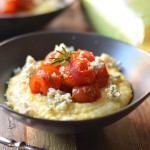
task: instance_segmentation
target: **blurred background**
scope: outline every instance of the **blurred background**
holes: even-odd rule
[[[0,39],[1,41],[14,36],[35,31],[62,31],[89,32],[93,32],[123,41],[143,49],[144,50],[150,52],[150,1],[148,0],[86,0],[0,0]]]

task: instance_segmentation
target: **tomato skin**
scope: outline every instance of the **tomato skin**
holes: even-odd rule
[[[62,56],[62,54],[61,54],[56,51],[51,51],[51,52],[47,54],[44,60],[46,64],[49,64],[55,66],[53,67],[59,68],[60,66],[60,64],[58,63],[52,64],[54,60],[54,59],[51,58],[61,58]]]
[[[30,79],[29,80],[29,84],[31,91],[31,92],[35,94],[40,93],[44,95],[47,95],[48,89],[51,87],[55,89],[61,89],[62,85],[62,77],[60,73],[55,67],[49,66],[41,66],[37,72],[35,74],[31,75]]]
[[[97,72],[96,76],[94,80],[94,83],[97,83],[100,88],[105,87],[108,83],[109,75],[106,67],[104,63],[103,67],[99,68]]]
[[[92,83],[94,79],[96,74],[95,73],[91,68],[89,68],[88,64],[88,60],[86,59],[82,60],[84,59],[75,59],[71,61],[70,64],[65,67],[65,69],[63,77],[64,82],[67,86],[71,87],[80,86]]]
[[[39,76],[35,74],[34,73],[31,77],[30,75],[29,81],[29,85],[30,89],[33,94],[38,94],[39,93],[46,96],[48,91],[48,87],[49,88],[44,79],[42,76]]]
[[[86,50],[80,50],[80,49],[76,51],[75,52],[72,56],[72,59],[85,58],[89,61],[90,61],[90,62],[95,60],[95,58],[92,52],[90,52]]]
[[[0,7],[1,5],[0,9],[1,7],[0,14],[14,14],[21,10],[28,10],[32,9],[34,4],[33,0],[6,0],[1,2],[0,0]]]
[[[54,64],[50,64],[44,61],[43,61],[40,68],[38,69],[43,68],[49,67],[47,68],[52,67],[53,67],[57,69],[58,71],[59,67],[58,66]]]
[[[63,83],[60,90],[64,91],[62,92],[70,93],[71,95],[72,89],[72,88]]]
[[[31,10],[33,8],[34,4],[33,0],[19,0],[18,9],[23,10]]]
[[[56,51],[52,51],[46,55],[45,60],[50,61],[50,64],[53,60],[50,58],[59,58],[57,57],[56,56],[57,52]]]
[[[70,64],[70,73],[72,76],[76,84],[76,86],[81,86],[89,84],[91,84],[95,78],[96,75],[94,70],[89,66],[89,61],[86,59],[75,59],[71,61]]]
[[[97,100],[97,99],[101,97],[101,95],[99,87],[95,84],[91,84],[89,85],[78,87],[74,87],[72,90],[72,98],[74,102],[84,103],[89,102],[93,102]]]
[[[48,66],[41,66],[39,69],[40,72],[41,70],[46,73],[46,76],[42,76],[44,77],[46,82],[48,83],[49,87],[55,88],[56,89],[60,89],[62,85],[62,77],[58,69],[50,65],[46,65]],[[39,72],[35,73],[38,74],[38,73]]]
[[[0,2],[1,7],[2,9],[0,11],[1,14],[13,14],[17,12],[17,8],[19,1],[17,0],[7,0],[3,2]]]
[[[70,87],[74,87],[77,86],[77,85],[73,77],[70,72],[70,65],[69,65],[65,67],[65,69],[63,77],[64,84]]]

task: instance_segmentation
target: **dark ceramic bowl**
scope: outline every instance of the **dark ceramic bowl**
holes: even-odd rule
[[[41,29],[45,25],[57,16],[64,10],[68,8],[74,1],[75,0],[60,0],[60,5],[62,5],[55,10],[51,11],[41,14],[42,13],[32,14],[26,14],[18,15],[20,14],[12,15],[0,15],[0,39],[6,39],[6,38],[21,34],[25,33],[30,32]]]
[[[79,133],[101,128],[111,124],[116,121],[120,119],[128,114],[144,101],[146,97],[150,94],[150,54],[122,42],[91,33],[59,33],[61,32],[53,33],[45,33],[34,33],[13,38],[6,41],[0,43],[0,105],[3,110],[10,116],[19,121],[25,124],[34,128],[50,131],[54,133]],[[53,49],[56,44],[62,43],[62,42],[69,46],[73,46],[76,48],[87,49],[91,51],[96,55],[99,55],[103,52],[107,53],[113,57],[117,60],[121,61],[122,73],[125,75],[132,85],[134,96],[130,104],[125,107],[119,111],[103,117],[93,119],[78,121],[56,121],[52,120],[40,119],[35,118],[17,113],[5,105],[6,100],[4,96],[6,83],[10,77],[13,69],[19,66],[23,66],[27,55],[32,55],[36,60],[43,59],[48,52]]]

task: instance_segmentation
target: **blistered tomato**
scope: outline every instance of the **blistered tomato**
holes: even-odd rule
[[[44,95],[47,95],[48,90],[50,87],[56,89],[61,89],[62,83],[62,77],[60,73],[55,67],[49,66],[43,66],[41,67],[40,67],[38,71],[35,74],[31,75],[30,79],[29,80],[29,85],[32,93],[40,93]]]
[[[19,0],[18,8],[21,10],[31,10],[33,8],[34,4],[34,0]]]
[[[72,55],[72,59],[82,58],[86,58],[89,62],[90,60],[90,62],[95,60],[93,53],[86,50],[79,50],[75,51],[76,52]]]
[[[81,86],[89,84],[91,84],[95,78],[96,75],[93,69],[90,67],[89,62],[87,59],[73,59],[70,63],[64,74],[64,82],[71,87],[77,86]]]
[[[17,12],[18,8],[19,0],[7,0],[3,1],[0,1],[0,13],[3,14],[13,14]]]
[[[33,0],[3,0],[5,1],[0,1],[0,14],[14,14],[20,11],[27,10],[31,10],[33,8],[34,4]]]
[[[74,102],[84,103],[87,102],[93,102],[97,100],[97,99],[101,97],[101,95],[99,87],[95,84],[90,84],[92,85],[88,85],[79,87],[74,87],[72,91],[72,98]]]
[[[101,97],[100,89],[108,84],[108,81],[109,75],[106,67],[105,64],[101,66],[96,66],[100,68],[95,69],[91,63],[91,62],[95,60],[93,53],[86,50],[79,50],[72,53],[63,49],[64,50],[50,52],[45,58],[42,65],[37,71],[37,72],[30,77],[30,82],[29,80],[30,88],[32,93],[40,93],[44,95],[47,95],[48,89],[51,87],[55,89],[59,89],[65,92],[71,93],[72,94],[72,98],[74,102],[84,103],[87,102],[93,102],[97,100],[97,99]],[[64,61],[64,63],[61,62]]]
[[[100,88],[105,87],[108,83],[109,76],[105,63],[103,66],[98,69],[96,76],[93,82],[98,84],[98,85]]]
[[[55,66],[56,68],[59,68],[60,67],[60,63],[58,62],[57,63],[54,63],[54,62],[57,58],[61,58],[62,57],[62,54],[56,51],[52,51],[46,55],[46,56],[44,60],[46,64],[46,63],[52,65],[53,64],[53,66]],[[60,52],[63,51],[61,50]],[[53,63],[54,63],[54,64]]]

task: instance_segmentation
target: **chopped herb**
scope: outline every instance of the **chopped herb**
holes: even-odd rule
[[[58,63],[59,65],[63,65],[64,64],[70,59],[72,54],[73,54],[73,51],[69,50],[70,51],[66,51],[66,50],[63,46],[62,49],[64,51],[61,51],[55,50],[62,55],[60,58],[49,58],[54,60],[53,61],[51,64],[55,64]]]

